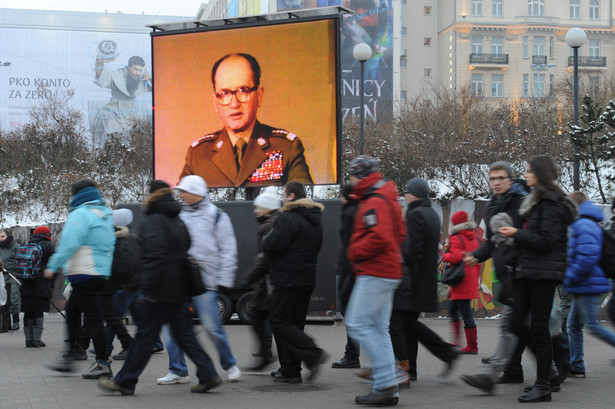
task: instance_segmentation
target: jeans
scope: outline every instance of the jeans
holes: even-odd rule
[[[469,329],[476,327],[472,311],[470,307],[470,299],[458,299],[454,300],[449,300],[449,314],[452,321],[454,322],[458,320],[460,314],[464,322],[464,327]]]
[[[143,319],[139,327],[134,341],[129,350],[127,358],[121,370],[116,374],[114,381],[122,387],[134,390],[140,375],[145,368],[152,354],[152,349],[161,330],[162,325],[168,323],[171,331],[178,344],[190,357],[197,367],[197,376],[200,383],[206,383],[218,376],[211,360],[198,342],[190,321],[187,315],[188,304],[170,304],[162,302],[143,304]]]
[[[490,360],[483,373],[488,374],[494,382],[496,382],[501,373],[505,368],[508,362],[515,351],[518,341],[518,339],[516,335],[512,333],[510,325],[512,316],[512,307],[504,305],[501,311],[500,329],[500,333],[498,345],[496,351]]]
[[[365,275],[357,276],[348,304],[346,315],[346,325],[349,336],[360,343],[370,358],[373,368],[375,392],[393,386],[397,384],[395,372],[395,358],[389,332],[389,325],[392,310],[394,293],[401,280],[395,279],[388,279]]]
[[[202,294],[192,298],[193,303],[198,313],[199,318],[202,325],[207,332],[210,338],[216,347],[220,356],[220,363],[223,369],[227,370],[236,364],[236,360],[233,356],[231,350],[222,322],[218,313],[217,296],[218,298],[218,292],[209,290]],[[169,370],[179,375],[188,372],[183,352],[178,346],[173,337],[168,332],[163,334],[169,357]]]
[[[615,347],[615,333],[604,328],[599,324],[598,319],[601,308],[600,301],[601,295],[588,295],[572,294],[572,303],[568,319],[568,327],[570,358],[570,365],[571,369],[576,371],[585,372],[583,345],[583,326],[586,325],[591,335]]]

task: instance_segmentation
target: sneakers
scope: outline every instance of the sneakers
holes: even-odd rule
[[[586,375],[585,371],[581,371],[572,369],[569,370],[568,376],[572,377],[576,377],[585,378],[586,376]]]
[[[113,374],[110,367],[110,362],[100,360],[96,360],[90,367],[86,372],[82,373],[82,377],[85,379],[98,379],[101,377],[111,377]]]
[[[356,396],[355,403],[361,405],[376,405],[380,406],[389,405],[397,405],[399,400],[398,393],[398,388],[396,384],[394,386],[380,390],[373,391],[366,395],[360,396]]]
[[[88,358],[87,354],[84,348],[79,345],[75,345],[71,350],[63,355],[63,358],[70,360],[87,360]]]
[[[115,355],[113,355],[112,359],[115,360],[126,360],[126,359],[128,355],[128,349],[122,349],[120,353]]]
[[[194,393],[204,393],[219,386],[223,384],[222,380],[219,376],[215,376],[215,377],[203,383],[200,383],[196,385],[191,387],[191,392]]]
[[[295,377],[288,377],[279,373],[274,378],[274,382],[281,383],[297,384],[303,382],[301,376]]]
[[[154,346],[152,349],[152,353],[156,353],[164,351],[164,347],[160,346]]]
[[[492,378],[486,374],[479,374],[475,375],[461,375],[459,378],[467,384],[480,390],[490,395],[493,391],[495,384]]]
[[[125,388],[121,386],[111,379],[105,379],[107,380],[102,380],[97,383],[97,386],[102,390],[106,392],[118,392],[122,395],[134,395],[134,389]]]
[[[227,370],[228,378],[227,378],[229,382],[235,382],[239,380],[241,376],[241,372],[237,366],[233,365]]]
[[[182,384],[186,384],[191,382],[191,380],[189,376],[180,376],[169,372],[166,376],[157,379],[157,384],[161,385]]]

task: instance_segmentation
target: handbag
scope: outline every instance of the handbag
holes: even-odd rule
[[[183,265],[182,265],[184,276],[185,274],[187,289],[187,294],[191,297],[197,296],[203,294],[206,290],[201,274],[199,265],[197,260],[188,254],[183,260]]]
[[[452,286],[459,284],[465,277],[465,265],[463,261],[461,263],[455,264],[450,265],[447,267],[442,275],[441,280],[442,283],[447,285]],[[463,247],[464,245],[463,240],[460,235],[459,238],[461,241]]]

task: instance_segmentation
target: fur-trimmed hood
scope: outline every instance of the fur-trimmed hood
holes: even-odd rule
[[[178,216],[182,207],[180,202],[177,201],[173,196],[173,191],[169,188],[163,188],[157,190],[149,196],[143,205],[146,214],[160,213],[170,217]]]
[[[474,230],[477,228],[477,224],[475,222],[469,221],[467,222],[461,223],[452,227],[450,230],[450,235],[458,234],[460,232],[464,230]]]
[[[292,211],[297,213],[304,217],[307,221],[314,225],[319,225],[321,222],[322,211],[324,210],[324,205],[307,198],[304,198],[286,203],[281,209],[281,212],[288,212]]]
[[[541,198],[538,197],[535,190],[532,191],[524,200],[521,205],[519,209],[519,214],[526,219],[528,220],[534,209],[541,200],[547,200],[556,201],[561,200],[562,204],[567,208],[572,216],[572,220],[575,220],[578,216],[578,209],[575,203],[571,199],[564,195],[559,195],[555,192],[549,192]]]

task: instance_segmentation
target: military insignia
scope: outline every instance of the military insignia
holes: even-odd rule
[[[261,146],[266,144],[266,140],[264,138],[260,137],[257,141],[258,145],[260,145]]]
[[[224,142],[222,140],[220,141],[216,144],[216,148],[219,149],[222,147]]]
[[[196,140],[191,144],[191,147],[194,148],[196,147],[203,142],[210,140],[212,140],[216,138],[216,134],[214,133],[210,134],[208,134],[203,136]]]
[[[271,131],[274,136],[282,136],[291,141],[294,141],[297,137],[297,135],[293,133],[289,132],[285,130],[279,129],[275,129]]]
[[[288,132],[286,136],[287,139],[291,141],[294,141],[297,137],[297,135],[293,133],[289,132]]]
[[[261,164],[252,174],[249,179],[250,182],[260,182],[265,181],[278,180],[282,178],[284,166],[283,161],[283,155],[281,151],[267,152],[267,157]]]
[[[370,229],[376,226],[377,224],[377,220],[376,213],[374,209],[370,209],[364,214],[363,218],[363,222],[365,226],[365,228]]]

